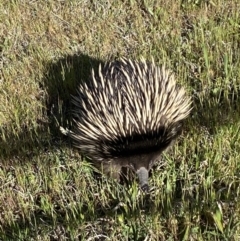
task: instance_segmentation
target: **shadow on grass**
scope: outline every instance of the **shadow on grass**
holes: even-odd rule
[[[99,60],[80,53],[80,54],[71,55],[66,56],[60,59],[55,62],[48,64],[46,71],[45,78],[43,82],[48,95],[47,104],[47,115],[50,121],[50,130],[53,135],[59,135],[59,128],[58,124],[63,126],[67,126],[71,125],[71,106],[71,96],[76,94],[78,85],[83,82],[88,81],[91,75],[91,71],[92,69],[96,70],[98,68],[99,64],[104,62]]]
[[[1,156],[6,159],[11,158],[14,156],[32,156],[34,152],[38,153],[41,150],[49,150],[52,146],[56,145],[64,139],[64,137],[59,130],[59,125],[66,127],[71,126],[71,96],[76,94],[77,87],[80,83],[89,79],[91,72],[91,68],[96,69],[102,61],[81,53],[77,53],[73,55],[67,55],[57,60],[45,64],[44,77],[40,83],[40,89],[42,89],[46,97],[43,102],[43,116],[36,120],[36,123],[29,130],[29,126],[21,127],[21,132],[14,133],[14,131],[5,131],[2,126],[2,134],[0,128],[0,134],[5,136],[0,140],[0,146]],[[4,131],[8,134],[4,135]]]

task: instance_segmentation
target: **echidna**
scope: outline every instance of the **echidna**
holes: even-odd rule
[[[140,185],[143,190],[148,190],[148,172],[154,162],[159,159],[161,154],[176,138],[180,133],[182,125],[182,120],[189,116],[191,102],[189,97],[187,97],[183,88],[176,85],[175,78],[173,74],[163,66],[161,67],[156,66],[153,60],[149,63],[142,59],[141,61],[132,61],[124,58],[119,60],[107,63],[102,69],[101,64],[96,74],[93,69],[90,82],[80,85],[78,92],[78,96],[73,97],[73,102],[76,107],[74,113],[76,127],[74,131],[64,132],[74,140],[76,145],[93,163],[102,164],[103,171],[107,172],[120,173],[121,168],[125,166],[133,169],[139,177]]]

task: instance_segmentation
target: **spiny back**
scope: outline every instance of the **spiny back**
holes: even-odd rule
[[[179,134],[181,129],[181,121],[189,115],[190,109],[190,98],[186,97],[184,89],[176,85],[175,78],[173,74],[163,66],[161,67],[156,66],[154,62],[148,63],[144,60],[139,61],[133,61],[126,59],[120,59],[120,60],[108,63],[103,67],[99,66],[98,73],[92,72],[92,77],[89,83],[84,84],[79,87],[78,94],[73,101],[76,107],[75,112],[75,117],[76,127],[75,131],[69,134],[75,141],[77,146],[92,160],[101,161],[106,161],[119,158],[127,158],[136,155],[144,155],[150,153],[155,153],[166,148]]]

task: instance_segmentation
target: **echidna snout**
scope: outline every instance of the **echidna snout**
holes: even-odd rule
[[[154,62],[148,63],[144,60],[138,61],[133,61],[126,59],[121,59],[116,61],[110,62],[103,67],[100,65],[97,74],[93,70],[90,81],[79,86],[78,95],[72,98],[75,106],[74,115],[74,119],[76,124],[74,130],[67,133],[75,142],[76,147],[97,165],[102,164],[105,172],[110,166],[114,166],[114,172],[119,172],[122,166],[132,167],[136,172],[139,178],[142,189],[148,189],[148,172],[151,165],[181,132],[182,126],[182,121],[189,115],[191,102],[190,98],[186,96],[184,89],[176,84],[174,75],[164,67],[157,67]]]
[[[148,169],[144,167],[142,167],[138,169],[136,173],[137,173],[139,180],[141,188],[143,191],[147,192],[149,191],[148,178]]]

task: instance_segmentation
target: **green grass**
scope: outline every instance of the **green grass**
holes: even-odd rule
[[[108,1],[58,1],[2,0],[0,6],[0,240],[204,240],[240,240],[240,56],[240,4],[238,0],[191,1],[149,1],[124,0]],[[164,63],[175,72],[179,82],[185,86],[188,92],[193,98],[193,110],[184,127],[185,131],[171,150],[163,155],[163,161],[154,167],[150,180],[151,186],[155,188],[149,197],[138,191],[137,179],[123,186],[108,178],[97,179],[92,167],[71,145],[70,141],[59,132],[59,125],[71,126],[70,95],[75,93],[77,85],[88,78],[91,68],[96,68],[99,63],[125,55],[137,60],[142,56],[149,60],[152,56],[158,64]]]

